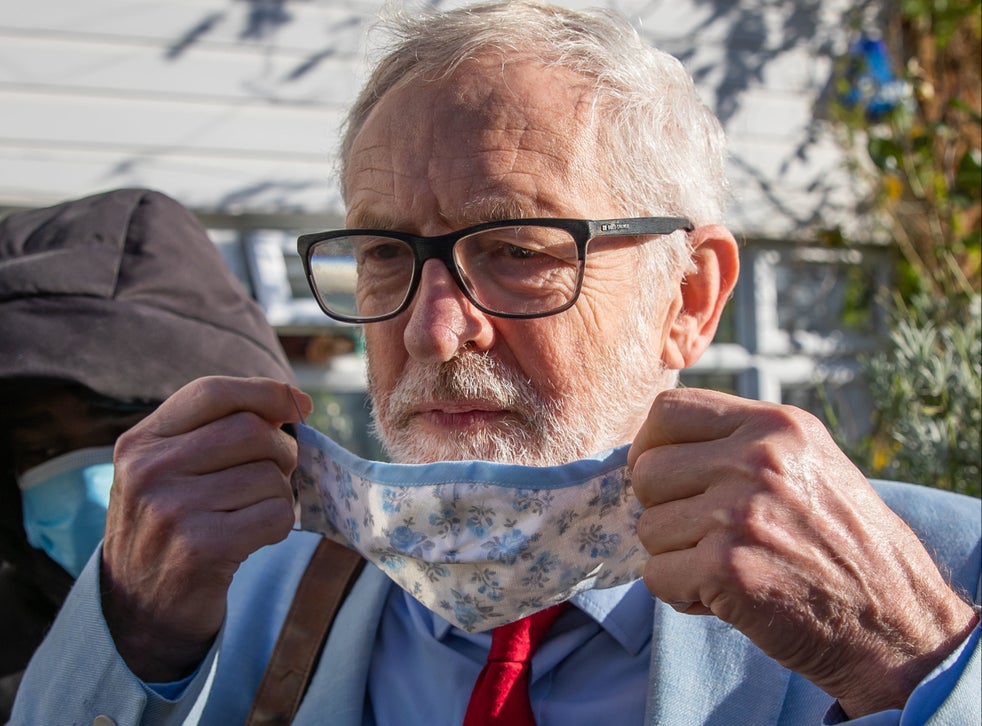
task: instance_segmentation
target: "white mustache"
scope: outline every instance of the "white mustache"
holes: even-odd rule
[[[433,366],[417,366],[402,377],[387,398],[385,405],[390,420],[399,424],[405,423],[417,410],[420,404],[437,400],[479,400],[528,420],[536,418],[547,405],[528,379],[507,368],[484,353],[464,352],[449,361]]]

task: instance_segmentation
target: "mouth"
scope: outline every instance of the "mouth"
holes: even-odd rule
[[[411,417],[428,425],[443,429],[461,429],[483,427],[499,423],[504,420],[516,418],[514,413],[484,401],[440,401],[417,406]]]

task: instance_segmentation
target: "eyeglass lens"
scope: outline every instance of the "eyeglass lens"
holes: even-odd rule
[[[547,313],[562,307],[573,299],[576,293],[580,266],[576,241],[567,230],[533,225],[517,225],[487,229],[463,237],[455,244],[453,257],[465,290],[475,302],[492,312],[516,315]],[[373,318],[391,314],[403,305],[411,289],[416,262],[412,246],[403,240],[381,235],[350,235],[319,241],[310,251],[310,268],[317,294],[328,310],[346,317]]]

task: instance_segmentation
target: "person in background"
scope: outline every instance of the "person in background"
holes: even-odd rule
[[[214,374],[293,381],[293,374],[273,330],[193,215],[174,200],[153,190],[123,189],[5,216],[0,222],[0,458],[3,479],[0,488],[0,587],[3,694],[0,715],[8,717],[19,677],[77,577],[102,538],[113,475],[112,452],[117,438],[190,380]]]
[[[738,244],[722,223],[726,194],[723,133],[679,62],[648,47],[621,18],[515,0],[397,18],[396,37],[348,115],[340,159],[347,229],[302,236],[298,243],[312,289],[329,316],[363,324],[375,427],[394,463],[363,462],[301,425],[295,439],[281,429],[309,412],[311,399],[279,382],[212,377],[190,383],[120,438],[105,541],[80,577],[25,676],[13,723],[52,723],[60,713],[82,723],[151,724],[191,723],[400,724],[656,724],[660,725],[978,723],[980,518],[979,501],[919,486],[868,482],[815,418],[796,408],[675,386],[678,371],[694,363],[709,344],[738,275]],[[302,525],[344,541],[366,558],[325,639],[314,637],[309,660],[285,663],[274,684],[298,681],[310,664],[309,686],[294,691],[296,710],[266,711],[264,669],[279,660],[278,633],[294,641],[293,610],[326,610],[315,586],[341,571],[342,555],[330,556],[324,579],[305,580],[327,541],[314,532],[293,531],[299,501]],[[584,573],[567,583],[567,565]]]

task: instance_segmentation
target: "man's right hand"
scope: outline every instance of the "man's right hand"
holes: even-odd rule
[[[207,653],[225,617],[227,590],[239,565],[255,550],[284,539],[295,523],[290,477],[297,460],[296,441],[279,427],[297,421],[313,409],[310,397],[287,384],[266,379],[211,377],[196,380],[176,392],[156,411],[118,439],[115,449],[115,474],[102,553],[101,583],[103,611],[119,653],[133,672],[145,682],[170,682],[188,675]]]

